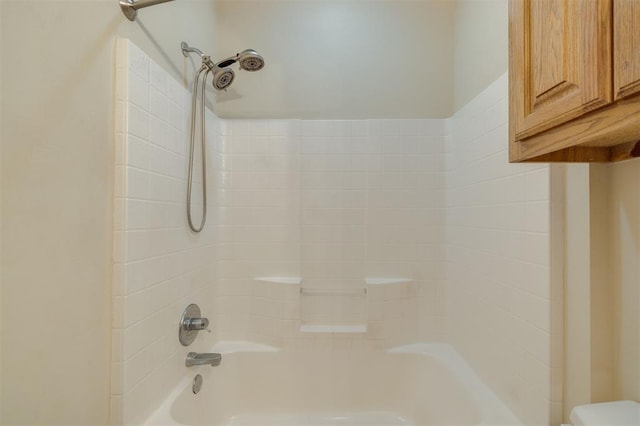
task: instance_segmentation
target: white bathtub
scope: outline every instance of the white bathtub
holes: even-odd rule
[[[224,353],[220,367],[198,367],[190,369],[188,378],[184,379],[145,424],[150,425],[299,426],[344,425],[396,426],[405,425],[516,425],[521,424],[496,396],[490,392],[450,346],[442,344],[418,344],[396,348],[386,352],[370,349],[308,347],[267,352],[247,351],[256,349],[248,345],[241,353],[224,349],[231,346],[224,344],[215,348]],[[199,373],[205,378],[202,389],[196,396],[192,392],[192,378]]]

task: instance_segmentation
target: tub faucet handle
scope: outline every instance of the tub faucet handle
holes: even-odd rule
[[[209,322],[208,318],[185,318],[183,323],[183,327],[187,330],[198,330],[196,331],[204,330],[208,330]]]
[[[199,307],[195,304],[190,304],[184,311],[179,322],[179,341],[184,346],[188,346],[194,341],[199,331],[205,330],[211,332],[208,328],[210,323],[208,319],[202,316]]]

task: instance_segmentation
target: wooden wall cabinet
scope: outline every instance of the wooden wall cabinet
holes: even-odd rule
[[[640,156],[640,116],[640,0],[510,0],[509,20],[510,134],[509,153],[510,161],[554,161],[607,162]]]

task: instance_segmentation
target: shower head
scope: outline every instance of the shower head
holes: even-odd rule
[[[254,49],[247,49],[236,55],[214,64],[210,60],[208,56],[203,56],[203,61],[209,68],[213,74],[214,78],[213,83],[214,87],[218,90],[226,89],[233,82],[235,74],[230,66],[237,62],[240,68],[247,71],[258,71],[264,67],[264,60]]]
[[[263,68],[265,63],[263,57],[256,52],[255,50],[251,49],[247,49],[231,57],[217,63],[216,65],[220,67],[227,67],[237,62],[239,65],[240,69],[253,72],[253,71],[257,71]]]
[[[235,74],[233,70],[227,66],[222,66],[218,64],[213,63],[208,55],[202,55],[203,67],[206,67],[212,73],[213,77],[212,86],[217,90],[224,90],[230,86],[234,80]]]
[[[203,65],[201,69],[206,69],[213,74],[213,87],[218,90],[225,90],[234,82],[235,72],[229,67],[237,62],[241,69],[252,72],[260,70],[264,67],[265,62],[262,56],[252,49],[247,49],[235,55],[217,63],[213,62],[209,55],[205,55],[201,50],[189,46],[186,42],[182,42],[181,47],[183,55],[187,57],[189,53],[195,53],[201,56]]]
[[[260,70],[264,67],[265,63],[263,57],[258,54],[255,50],[251,49],[247,49],[237,55],[240,68],[251,72]]]
[[[234,71],[230,68],[227,67],[223,68],[216,67],[216,69],[212,70],[213,75],[213,79],[212,84],[215,89],[220,90],[224,90],[230,86],[233,82],[235,75]]]

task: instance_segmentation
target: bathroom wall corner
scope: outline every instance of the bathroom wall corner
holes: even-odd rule
[[[591,368],[590,297],[590,270],[584,266],[590,264],[590,250],[589,229],[590,225],[589,174],[589,164],[570,164],[565,166],[565,175],[564,182],[565,188],[564,217],[565,248],[564,297],[564,361],[563,418],[567,422],[572,406],[591,403]]]
[[[611,401],[614,397],[614,335],[613,331],[614,311],[614,294],[611,283],[612,270],[611,229],[612,225],[610,220],[613,201],[611,166],[604,164],[590,164],[589,169],[590,213],[590,256],[589,268],[591,288],[590,292],[591,306],[591,373],[592,377],[591,396],[591,402],[600,402]]]
[[[564,164],[552,164],[549,171],[550,197],[550,294],[551,359],[555,361],[550,373],[550,398],[551,402],[550,415],[551,424],[559,424],[563,423],[564,400],[563,396],[564,386],[564,304],[565,282],[565,208],[566,170]]]

